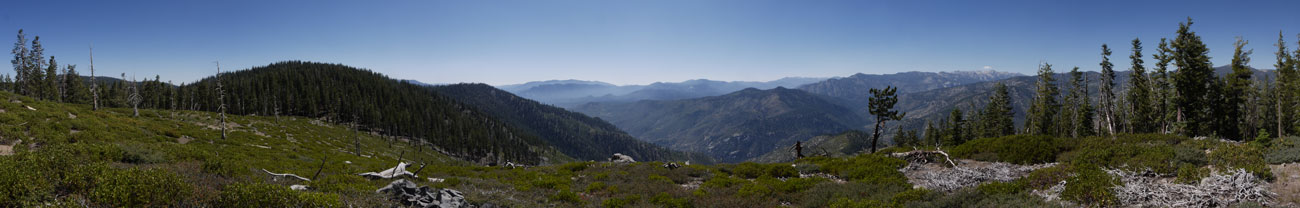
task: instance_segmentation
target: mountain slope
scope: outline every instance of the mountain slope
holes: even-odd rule
[[[523,98],[485,84],[455,84],[435,87],[433,89],[458,101],[474,107],[496,118],[537,136],[548,143],[554,145],[563,153],[581,160],[603,160],[615,153],[627,154],[638,160],[653,161],[691,160],[697,162],[712,162],[706,157],[688,158],[686,154],[674,151],[636,139],[614,126],[602,120]]]
[[[577,107],[575,111],[602,118],[616,125],[638,138],[678,150],[696,152],[705,152],[724,162],[735,162],[747,160],[779,147],[788,146],[796,141],[823,134],[836,133],[852,129],[858,129],[863,120],[850,110],[826,101],[820,96],[797,90],[779,87],[769,90],[747,89],[725,95],[683,100],[657,101],[642,101],[631,103],[591,103]]]
[[[972,83],[1004,79],[1023,75],[1015,73],[992,71],[967,71],[945,72],[917,72],[913,71],[891,74],[856,74],[849,77],[832,79],[800,86],[797,88],[812,93],[825,95],[851,101],[855,103],[864,103],[870,95],[868,90],[874,88],[883,88],[887,86],[897,87],[900,94],[923,91]]]
[[[845,157],[861,152],[870,146],[869,142],[870,134],[866,132],[854,130],[836,134],[821,135],[813,137],[803,141],[802,145],[803,149],[803,155],[806,157],[821,156],[834,157]],[[751,161],[762,163],[770,163],[791,162],[797,159],[792,145],[775,149],[767,153],[753,159]]]
[[[546,162],[549,151],[554,151],[544,141],[491,118],[470,106],[463,105],[426,87],[391,79],[381,74],[338,64],[289,61],[239,71],[223,73],[220,78],[224,86],[229,113],[247,115],[290,115],[317,118],[339,123],[357,123],[367,130],[393,136],[407,136],[427,140],[450,155],[468,160],[488,163],[512,161],[517,163],[534,164]],[[181,87],[181,102],[191,110],[217,111],[218,103],[214,92],[216,81],[215,77],[209,77]]]

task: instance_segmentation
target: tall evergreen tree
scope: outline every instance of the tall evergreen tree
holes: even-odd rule
[[[60,89],[58,89],[59,84],[59,78],[57,72],[59,66],[55,60],[54,56],[50,56],[49,63],[46,67],[45,73],[45,77],[41,83],[43,91],[41,97],[47,100],[57,101],[61,98],[59,94]]]
[[[1246,135],[1242,132],[1247,131],[1253,127],[1247,125],[1250,121],[1245,120],[1244,113],[1249,106],[1246,105],[1247,99],[1253,91],[1252,82],[1253,71],[1248,66],[1250,60],[1249,56],[1253,53],[1253,50],[1242,50],[1248,42],[1240,37],[1238,37],[1234,43],[1234,51],[1231,66],[1232,72],[1224,78],[1224,88],[1221,94],[1223,102],[1217,102],[1221,106],[1217,109],[1224,111],[1223,117],[1216,117],[1219,122],[1217,133],[1221,136],[1226,136],[1236,140],[1244,140]]]
[[[1211,117],[1212,97],[1212,87],[1215,83],[1214,71],[1208,56],[1209,50],[1201,40],[1200,36],[1191,30],[1192,21],[1189,17],[1188,22],[1180,23],[1176,38],[1172,43],[1172,51],[1171,58],[1174,62],[1177,70],[1174,74],[1177,96],[1175,100],[1180,116],[1180,121],[1185,128],[1183,133],[1188,136],[1203,136],[1211,134],[1211,121],[1215,119]]]
[[[1060,122],[1065,130],[1061,135],[1073,137],[1084,137],[1093,135],[1093,122],[1094,110],[1091,104],[1088,94],[1086,77],[1084,73],[1079,71],[1079,67],[1074,67],[1070,72],[1070,90],[1065,99],[1062,115],[1060,119],[1064,122]]]
[[[1157,54],[1152,57],[1157,60],[1155,71],[1152,75],[1153,101],[1155,114],[1154,121],[1158,127],[1160,132],[1168,133],[1172,131],[1173,124],[1177,116],[1173,102],[1174,92],[1168,71],[1168,66],[1172,59],[1166,38],[1162,37],[1157,49]]]
[[[962,111],[958,108],[954,108],[950,113],[948,118],[947,129],[943,130],[945,131],[944,144],[950,146],[960,145],[972,138],[968,138],[968,123]]]
[[[1059,109],[1059,105],[1056,100],[1059,91],[1055,83],[1054,73],[1050,64],[1044,63],[1038,70],[1037,92],[1029,111],[1029,115],[1026,124],[1026,128],[1025,132],[1029,134],[1046,135],[1054,135],[1057,131],[1055,126],[1053,125]]]
[[[942,146],[942,134],[938,127],[936,127],[934,121],[928,121],[924,131],[924,139],[923,143],[936,146]]]
[[[892,120],[900,120],[906,113],[900,113],[896,110],[893,109],[898,100],[896,93],[897,88],[888,85],[885,89],[870,89],[869,92],[873,95],[869,99],[869,113],[874,116],[876,119],[875,129],[873,131],[871,152],[874,153],[877,149],[878,141],[886,122]]]
[[[11,53],[14,57],[11,61],[15,72],[14,77],[14,83],[12,87],[14,92],[20,94],[25,94],[27,89],[25,83],[27,77],[27,73],[30,67],[31,60],[29,60],[30,50],[27,45],[28,42],[22,29],[19,29],[17,36],[17,42],[15,43]]]
[[[979,135],[981,137],[1000,137],[1015,134],[1015,129],[1013,120],[1014,113],[1008,87],[1003,83],[999,82],[995,86],[993,94],[989,98],[989,102],[981,113],[980,120],[981,125]]]
[[[1102,44],[1102,51],[1101,74],[1099,88],[1100,97],[1099,102],[1100,124],[1100,128],[1109,135],[1114,135],[1118,127],[1116,126],[1117,118],[1115,114],[1115,102],[1116,98],[1113,91],[1115,75],[1113,68],[1113,64],[1109,61],[1109,57],[1112,53],[1106,44]]]
[[[75,65],[66,65],[66,72],[63,77],[63,85],[67,87],[66,92],[63,96],[62,100],[65,102],[74,103],[87,103],[89,99],[89,91],[86,87],[81,77],[77,71]]]
[[[42,96],[45,90],[44,85],[45,76],[43,70],[45,65],[44,50],[40,40],[40,36],[36,36],[32,41],[27,59],[30,63],[27,69],[27,79],[24,84],[26,89],[31,89],[26,92],[26,95],[38,98],[43,98]]]
[[[1292,93],[1286,93],[1294,90],[1297,84],[1296,69],[1292,56],[1286,48],[1283,33],[1279,31],[1278,41],[1275,45],[1279,49],[1275,53],[1277,61],[1274,65],[1276,80],[1276,92],[1272,93],[1275,97],[1274,110],[1276,115],[1276,132],[1279,137],[1287,135],[1289,126],[1288,124],[1295,120],[1296,114],[1283,109],[1289,109],[1295,106],[1296,100]]]
[[[1150,82],[1144,66],[1144,62],[1141,55],[1142,48],[1140,40],[1135,38],[1132,42],[1131,71],[1129,83],[1128,98],[1130,108],[1132,114],[1130,122],[1130,131],[1138,133],[1147,133],[1155,131],[1156,126],[1153,121],[1155,116],[1154,107],[1150,99],[1151,94]]]

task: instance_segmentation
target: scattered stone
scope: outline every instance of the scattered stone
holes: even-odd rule
[[[291,190],[300,191],[304,191],[308,190],[309,187],[305,185],[294,184],[296,185],[290,185]]]
[[[344,161],[345,164],[352,164],[352,162],[350,161]]]
[[[609,162],[616,163],[625,164],[629,163],[633,163],[637,162],[631,157],[620,153],[615,153],[610,159],[609,157]]]
[[[436,183],[440,183],[445,181],[445,179],[439,178],[428,178],[426,179],[430,181],[431,182]]]
[[[190,137],[186,135],[182,135],[181,137],[177,138],[177,143],[182,144],[186,144],[194,139],[193,137]]]
[[[7,145],[0,145],[0,156],[3,156],[12,155],[15,153],[13,149],[16,146],[21,144],[23,140],[16,140],[13,144]]]
[[[413,173],[407,171],[406,167],[410,165],[404,162],[399,162],[398,166],[383,171],[377,172],[369,172],[357,174],[372,180],[379,179],[389,179],[397,177],[406,176],[414,176]]]
[[[469,207],[469,205],[461,192],[449,189],[434,189],[427,186],[417,186],[416,184],[405,179],[398,179],[386,186],[377,190],[376,193],[388,193],[391,200],[397,201],[407,206],[422,207],[454,208]]]
[[[67,114],[69,119],[76,119],[77,117],[76,115],[69,112]]]
[[[24,107],[30,110],[35,111],[37,110],[32,107],[24,105]]]
[[[664,168],[673,169],[679,168],[682,167],[682,166],[674,162],[670,162],[663,165]]]

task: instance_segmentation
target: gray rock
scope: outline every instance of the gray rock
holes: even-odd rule
[[[633,163],[637,162],[631,157],[620,153],[615,153],[609,160],[609,162],[618,163]]]
[[[404,179],[400,179],[392,182],[388,185],[376,191],[380,193],[388,193],[391,200],[398,201],[407,206],[419,207],[456,208],[470,207],[461,192],[455,190],[430,188],[427,186],[418,186],[414,183]]]

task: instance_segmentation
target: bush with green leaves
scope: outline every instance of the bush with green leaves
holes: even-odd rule
[[[990,161],[1005,162],[1019,164],[1035,164],[1052,162],[1056,159],[1057,155],[1066,150],[1067,146],[1063,145],[1063,139],[1049,136],[1031,135],[1014,135],[1010,136],[987,138],[983,138],[970,141],[954,147],[951,151],[954,156],[964,158],[968,158],[985,161]]]
[[[1123,186],[1123,182],[1113,177],[1097,166],[1089,164],[1083,164],[1075,167],[1075,175],[1067,179],[1067,185],[1061,194],[1061,198],[1084,204],[1095,206],[1113,206],[1118,202],[1112,188],[1118,186]]]
[[[1213,149],[1208,156],[1210,164],[1215,167],[1217,171],[1225,171],[1238,168],[1244,169],[1257,177],[1268,181],[1272,181],[1274,177],[1266,163],[1265,163],[1263,146],[1255,144],[1225,144],[1216,149]]]
[[[174,206],[179,200],[189,196],[192,190],[192,186],[182,180],[180,176],[169,171],[158,169],[129,168],[124,170],[112,169],[104,171],[96,177],[95,184],[90,193],[89,197],[95,202],[114,207],[155,207]]]
[[[831,174],[847,180],[858,182],[871,183],[907,184],[907,179],[898,170],[908,163],[900,159],[874,154],[863,154],[854,157],[842,158],[813,157],[801,159],[800,163],[805,162],[815,164],[821,168],[820,172]]]
[[[216,203],[217,207],[340,207],[342,206],[337,195],[311,192],[303,192],[291,190],[287,187],[279,185],[260,183],[236,183],[225,187]]]
[[[1289,136],[1283,137],[1270,142],[1265,157],[1266,162],[1270,164],[1278,164],[1285,163],[1300,162],[1300,136]]]

